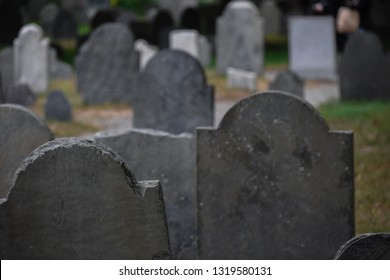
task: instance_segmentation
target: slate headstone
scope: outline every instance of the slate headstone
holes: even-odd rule
[[[57,14],[53,22],[51,34],[52,34],[54,38],[59,39],[73,39],[77,37],[77,29],[78,27],[76,19],[74,17],[71,12],[64,10],[60,10]]]
[[[134,41],[133,36],[127,27],[119,23],[108,23],[97,28],[92,34],[86,43],[84,43],[76,59],[77,86],[86,104],[96,104],[108,102],[128,102],[132,99],[133,93],[133,85],[138,68],[138,60],[134,48]]]
[[[166,222],[164,204],[161,187],[158,181],[137,182],[134,176],[120,157],[107,146],[94,142],[76,138],[61,138],[49,142],[36,149],[23,161],[12,180],[10,193],[7,198],[0,206],[1,223],[0,232],[0,255],[2,259],[154,259],[166,259],[171,257]]]
[[[23,25],[23,17],[21,12],[19,3],[14,0],[2,0],[0,3],[0,44],[11,45],[13,41],[17,36],[19,31]]]
[[[355,237],[343,244],[337,253],[334,259],[343,260],[390,260],[390,233],[368,233],[366,234],[362,234]]]
[[[300,78],[300,77],[293,72],[289,70],[286,70],[279,73],[274,81],[270,84],[269,89],[272,90],[284,91],[293,94],[302,98],[303,98],[304,94],[304,83]]]
[[[386,100],[390,99],[390,62],[379,39],[372,33],[359,31],[351,35],[348,41],[340,61],[340,90],[341,100],[345,101],[350,100]]]
[[[9,103],[21,105],[25,106],[29,106],[33,105],[36,101],[37,98],[36,95],[27,84],[18,84],[20,85],[12,86],[8,87],[6,91],[5,92],[5,103]]]
[[[217,68],[218,74],[225,75],[228,67],[232,67],[254,72],[259,75],[263,72],[264,58],[264,20],[260,17],[258,8],[251,1],[241,0],[237,0],[229,3],[224,12],[222,17],[218,18],[217,25],[216,48]]]
[[[48,96],[45,105],[45,119],[48,119],[62,121],[67,122],[72,121],[72,109],[70,103],[62,91],[52,91]]]
[[[336,53],[335,30],[333,16],[292,16],[289,19],[288,27],[289,26],[288,34],[289,48],[289,69],[295,72],[303,79],[335,80],[337,77]]]
[[[3,89],[6,91],[8,87],[13,85],[14,83],[14,55],[13,48],[11,47],[6,47],[0,51],[0,70],[2,74]]]
[[[28,154],[41,145],[48,141],[52,140],[53,136],[50,130],[44,122],[33,113],[24,107],[19,105],[9,104],[0,105],[0,188],[0,199],[5,198],[9,192],[11,179],[20,164]]]
[[[169,132],[175,134],[186,133],[194,133],[197,126],[213,126],[214,96],[213,87],[206,85],[206,78],[202,67],[198,61],[189,55],[183,52],[175,50],[162,50],[151,59],[144,70],[138,76],[136,86],[137,89],[135,102],[132,103],[134,112],[133,127],[142,128],[150,128]]]
[[[53,28],[53,24],[59,12],[59,8],[57,4],[53,3],[47,3],[41,10],[39,16],[41,25],[46,34],[51,36],[52,34]]]
[[[43,31],[41,27],[33,23],[25,26],[20,30],[18,37],[14,42],[14,80],[16,85],[23,84],[28,84],[35,93],[44,91],[48,88],[49,74],[49,43],[48,39],[43,37]]]
[[[104,144],[110,147],[118,153],[126,162],[131,170],[135,172],[140,180],[150,178],[159,179],[162,185],[166,210],[173,259],[197,259],[197,222],[196,199],[195,166],[195,141],[194,137],[188,134],[175,135],[153,130],[143,130],[131,129],[129,130],[123,130],[100,132],[95,135],[95,140]],[[144,158],[150,158],[152,161],[145,161]]]
[[[328,126],[314,108],[305,101],[290,94],[278,92],[264,92],[242,100],[227,112],[217,129],[197,129],[197,186],[200,259],[332,259],[338,248],[354,235],[354,199],[353,136],[351,132],[338,132],[330,131]]]

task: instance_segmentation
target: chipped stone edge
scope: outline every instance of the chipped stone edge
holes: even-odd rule
[[[110,130],[100,131],[94,134],[94,138],[97,142],[100,139],[108,139],[106,138],[125,136],[129,135],[133,133],[142,134],[158,137],[180,138],[186,138],[190,139],[193,138],[193,135],[189,133],[173,134],[164,131],[152,129],[150,129],[144,128],[146,129],[132,128],[122,129],[118,128],[120,129],[114,129]]]

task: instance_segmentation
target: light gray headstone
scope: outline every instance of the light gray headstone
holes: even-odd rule
[[[157,0],[158,4],[160,8],[168,10],[172,15],[175,21],[178,22],[182,13],[183,12],[188,8],[192,8],[197,7],[198,3],[198,0]]]
[[[142,130],[132,129],[130,130],[98,132],[95,136],[95,140],[107,145],[117,152],[126,162],[131,170],[135,172],[139,180],[143,180],[148,178],[157,179],[161,182],[163,190],[173,259],[197,259],[197,222],[196,199],[195,168],[195,142],[194,137],[188,134],[174,135],[154,130]],[[147,162],[145,158],[151,159]]]
[[[28,155],[28,154],[41,145],[53,139],[53,136],[50,130],[45,123],[34,114],[23,106],[10,104],[0,105],[0,199],[5,198],[9,192],[11,179],[20,164]]]
[[[264,21],[259,15],[259,10],[252,2],[245,0],[237,0],[229,3],[224,12],[222,17],[218,18],[217,23],[216,51],[217,59],[217,70],[219,74],[224,75],[228,67],[232,67],[255,72],[259,75],[263,72],[264,58]]]
[[[227,76],[228,84],[229,88],[239,88],[248,90],[253,91],[255,91],[257,87],[257,74],[254,72],[235,68],[231,67],[228,67],[226,73],[227,71]]]
[[[13,48],[11,47],[6,47],[0,51],[0,70],[2,74],[3,89],[6,91],[8,87],[13,85],[14,83],[14,57]]]
[[[47,38],[43,38],[43,31],[41,27],[33,23],[24,26],[20,31],[17,38],[14,41],[14,79],[15,85],[24,84],[28,84],[35,93],[47,91],[49,79],[49,42]]]
[[[1,223],[0,232],[1,259],[162,259],[171,258],[162,191],[158,181],[137,182],[134,176],[125,163],[116,153],[106,146],[95,142],[74,138],[61,138],[49,142],[34,150],[22,163],[13,178],[12,187],[7,199],[0,206]]]
[[[134,82],[138,66],[138,62],[134,47],[133,35],[127,27],[119,23],[107,23],[95,29],[86,43],[84,43],[76,59],[77,85],[85,104],[96,104],[110,102],[128,102],[132,99]]]
[[[270,84],[269,89],[272,90],[284,91],[293,94],[302,98],[303,98],[304,94],[304,82],[293,72],[289,70],[287,70],[279,73],[274,81]]]
[[[142,71],[146,66],[150,59],[154,57],[154,56],[158,51],[158,49],[157,48],[153,46],[148,44],[148,42],[142,39],[139,39],[135,41],[135,50],[139,52],[139,70]]]
[[[351,132],[333,132],[312,106],[303,100],[292,95],[279,92],[264,92],[242,100],[229,110],[222,120],[218,129],[197,129],[197,180],[199,239],[199,249],[200,259],[332,259],[338,248],[354,235],[354,182],[353,159],[353,136]]]
[[[306,79],[335,80],[337,77],[336,54],[335,32],[334,21],[333,17],[329,16],[291,16],[288,22],[289,28],[288,32],[289,50],[289,69],[297,73],[301,78]]]
[[[151,128],[177,134],[188,132],[189,133],[194,133],[197,126],[213,126],[214,96],[213,87],[207,85],[205,75],[202,67],[198,61],[189,55],[180,51],[167,49],[160,52],[151,59],[145,69],[138,75],[136,86],[137,91],[135,100],[132,104],[134,112],[133,127],[142,128]]]
[[[372,33],[358,31],[350,36],[340,61],[340,93],[342,101],[353,100],[386,100],[390,99],[390,62],[379,39]]]
[[[262,9],[260,9],[265,21],[264,25],[265,31],[265,35],[276,35],[281,34],[282,13],[279,9],[276,4],[276,1],[272,0],[267,0],[262,3],[261,8]]]

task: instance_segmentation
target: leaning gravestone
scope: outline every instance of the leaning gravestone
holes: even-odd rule
[[[131,170],[133,170],[141,180],[149,178],[158,179],[162,184],[172,251],[173,259],[197,259],[197,223],[196,200],[195,167],[195,141],[193,136],[187,134],[175,135],[153,130],[140,130],[132,129],[130,130],[108,131],[95,134],[96,141],[103,143],[115,150],[126,162]],[[144,161],[145,157],[151,159],[150,161]]]
[[[18,37],[14,42],[14,80],[16,85],[21,84],[28,84],[35,93],[44,91],[48,88],[49,74],[49,42],[47,38],[43,38],[43,31],[41,27],[33,23],[24,26],[20,31]]]
[[[76,59],[77,85],[85,104],[96,104],[108,102],[129,102],[133,94],[133,85],[137,71],[138,60],[135,54],[133,36],[127,27],[119,23],[109,23],[99,27],[93,32],[88,41],[84,43]]]
[[[333,132],[313,107],[301,99],[289,94],[278,92],[264,92],[242,100],[229,110],[222,120],[218,129],[197,129],[197,179],[199,238],[199,249],[200,259],[332,259],[338,248],[354,235],[354,210],[353,145],[353,136],[351,132]]]
[[[45,123],[34,114],[22,106],[18,105],[4,104],[0,106],[0,188],[0,199],[5,198],[9,190],[12,177],[19,165],[29,153],[33,151],[34,149],[48,141],[53,139],[53,136],[50,130]]]
[[[6,91],[8,87],[14,85],[14,57],[13,48],[11,47],[6,47],[0,51],[0,70],[2,74],[3,89]]]
[[[273,90],[284,91],[293,94],[302,98],[303,98],[304,92],[304,82],[299,78],[300,77],[290,70],[286,70],[278,74],[278,75],[275,80],[270,84],[269,89],[269,90]]]
[[[133,127],[142,128],[151,128],[177,134],[186,132],[194,133],[197,126],[213,126],[214,96],[213,87],[207,85],[205,75],[201,65],[198,61],[189,55],[183,52],[175,50],[163,50],[151,59],[145,69],[138,76],[136,85],[137,91],[136,97],[134,103],[132,103],[134,112]]]
[[[349,38],[340,62],[340,93],[342,101],[353,100],[381,100],[390,99],[390,58],[389,60],[380,41],[374,34],[366,32],[356,32]]]
[[[289,29],[288,33],[289,47],[289,69],[297,73],[301,78],[306,79],[335,80],[337,76],[336,57],[336,49],[334,19],[330,16],[294,16],[289,18]]]
[[[68,122],[73,120],[72,119],[72,109],[70,103],[66,97],[63,92],[59,91],[52,91],[47,98],[45,105],[45,119],[49,119]]]
[[[217,25],[216,51],[217,59],[217,70],[219,74],[224,75],[228,67],[232,67],[249,71],[253,71],[259,75],[263,72],[264,56],[264,39],[263,20],[259,15],[258,9],[251,1],[237,0],[229,3],[224,12],[222,17],[218,18]]]
[[[74,138],[60,138],[47,143],[34,150],[23,162],[13,177],[10,194],[0,206],[1,223],[0,232],[0,254],[2,259],[163,259],[170,258],[170,250],[161,187],[158,181],[137,182],[134,176],[120,157],[107,146],[87,140]]]
[[[390,233],[370,233],[357,236],[347,242],[341,247],[337,253],[335,258],[341,260],[390,260]]]
[[[5,102],[8,103],[17,104],[25,106],[29,106],[33,105],[36,101],[37,98],[36,95],[27,84],[19,84],[21,85],[12,86],[8,87],[6,91],[5,92]]]

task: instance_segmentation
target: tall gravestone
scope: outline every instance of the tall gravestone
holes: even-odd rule
[[[259,15],[258,8],[252,2],[245,0],[237,0],[229,3],[225,9],[222,17],[218,18],[217,25],[216,47],[217,63],[217,70],[219,74],[224,75],[228,67],[232,67],[244,70],[256,72],[258,75],[262,73],[264,62],[264,24],[263,20]]]
[[[351,132],[333,132],[312,106],[301,99],[289,94],[278,92],[264,92],[242,100],[227,112],[217,129],[197,129],[197,186],[200,259],[332,259],[338,248],[354,235],[354,203],[353,136]]]
[[[20,164],[28,154],[41,145],[48,141],[52,140],[53,136],[50,130],[45,123],[34,114],[22,106],[9,104],[0,105],[0,199],[5,198],[9,191],[11,179]]]
[[[185,53],[177,50],[162,50],[151,59],[145,69],[138,75],[136,86],[137,91],[135,100],[132,104],[134,112],[133,127],[142,128],[151,128],[177,134],[186,132],[194,133],[197,126],[213,126],[214,96],[213,87],[207,85],[206,78],[202,67],[196,59]]]
[[[169,48],[169,34],[174,28],[174,21],[170,13],[166,10],[160,10],[155,13],[151,13],[149,17],[149,21],[151,22],[151,26],[145,26],[141,25],[141,29],[151,29],[150,33],[150,38],[148,41],[152,44],[157,46],[161,49]]]
[[[352,34],[348,41],[345,49],[340,61],[340,93],[342,101],[353,100],[381,100],[390,99],[390,60],[386,54],[382,45],[378,38],[372,33],[359,31]]]
[[[149,178],[158,179],[162,184],[172,251],[172,255],[174,259],[197,259],[197,228],[196,195],[195,170],[195,140],[193,136],[187,134],[175,135],[153,130],[142,130],[133,129],[129,130],[98,132],[95,136],[96,141],[103,143],[115,150],[126,162],[131,170],[135,172],[140,180]],[[145,162],[145,158],[152,159]]]
[[[304,82],[293,72],[289,70],[287,70],[278,74],[275,80],[270,84],[269,89],[272,90],[284,91],[293,94],[302,98],[303,98],[304,94]]]
[[[341,260],[390,260],[390,233],[368,233],[359,235],[353,238],[341,246],[335,257],[336,259]]]
[[[337,78],[336,49],[334,19],[330,16],[291,16],[288,22],[289,60],[289,69],[297,73],[301,78],[306,79],[334,80]]]
[[[20,30],[18,37],[14,42],[14,80],[16,85],[21,84],[28,84],[35,93],[46,91],[48,86],[49,78],[49,43],[48,39],[43,37],[43,31],[41,27],[33,23],[25,26]]]
[[[14,83],[14,55],[13,48],[11,47],[6,47],[0,51],[0,70],[2,74],[3,89],[6,91],[8,87],[13,85]]]
[[[133,36],[127,27],[119,23],[108,23],[97,28],[91,35],[87,42],[84,43],[76,59],[77,86],[86,104],[96,104],[108,102],[128,102],[132,99],[133,91],[133,85],[137,71],[138,60],[135,53]]]
[[[170,258],[169,240],[167,231],[164,204],[161,187],[158,181],[137,182],[134,176],[120,157],[107,146],[87,140],[74,138],[61,138],[49,142],[36,149],[23,161],[12,180],[11,190],[7,198],[0,206],[0,253],[1,259],[161,259]]]

